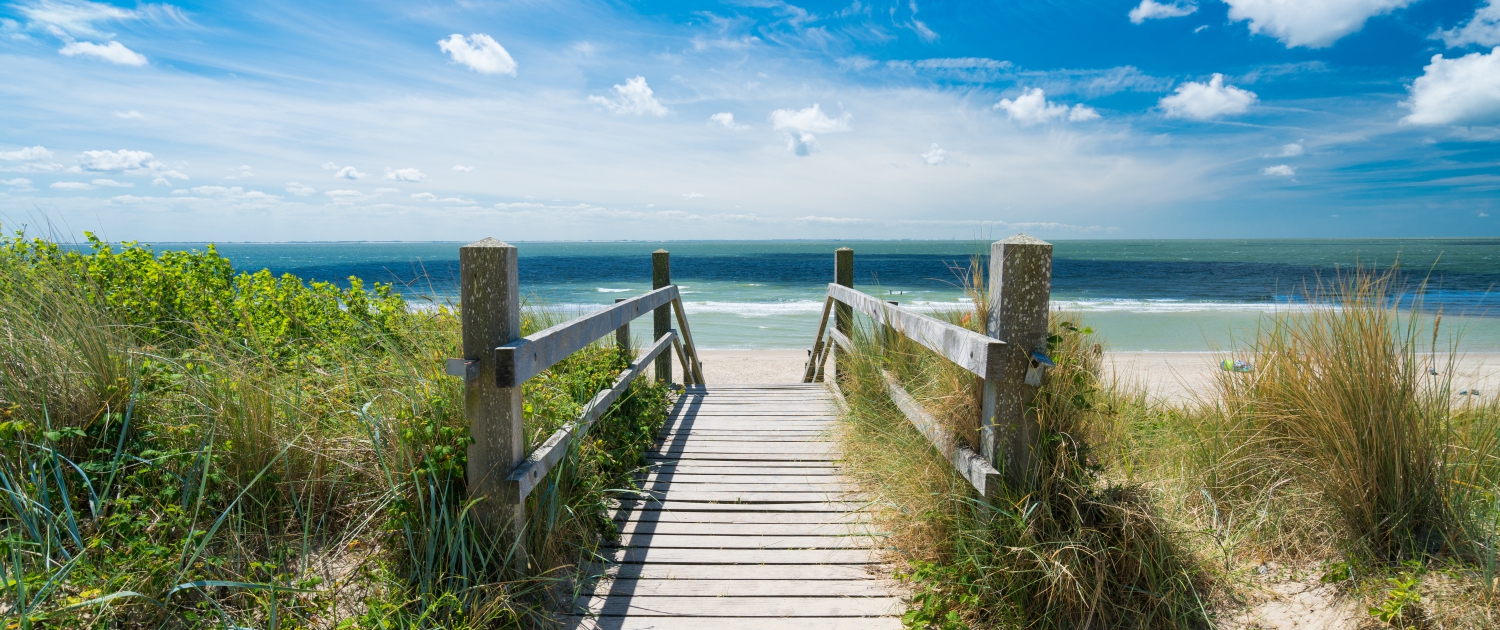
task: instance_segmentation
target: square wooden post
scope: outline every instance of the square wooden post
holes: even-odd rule
[[[854,284],[854,251],[850,248],[844,247],[835,250],[835,283],[842,286],[853,288]],[[841,303],[835,303],[835,329],[846,337],[852,340],[853,315],[851,306]],[[846,360],[837,345],[829,341],[833,346],[836,384],[838,379],[843,377],[848,369],[840,364]]]
[[[1034,482],[1033,453],[1039,436],[1038,417],[1026,407],[1035,400],[1038,388],[1025,382],[1028,369],[1032,368],[1032,352],[1046,354],[1047,348],[1052,252],[1051,244],[1023,234],[992,243],[988,274],[990,309],[987,320],[987,334],[1006,342],[1001,373],[986,378],[981,409],[981,430],[983,455],[1018,489],[1029,489]]]
[[[670,256],[667,250],[662,249],[652,252],[652,275],[653,289],[663,288],[671,284],[670,263]],[[665,305],[655,309],[653,314],[654,318],[653,343],[672,329],[672,309],[670,305]],[[672,358],[670,353],[663,353],[657,357],[654,370],[657,381],[670,383],[672,379]]]
[[[615,331],[615,339],[618,353],[626,363],[633,363],[634,355],[630,333],[630,323],[627,322]],[[619,303],[630,298],[616,298],[615,303]]]
[[[460,248],[461,309],[463,359],[479,361],[479,375],[465,383],[465,412],[473,442],[467,449],[467,487],[470,497],[483,499],[473,510],[482,525],[493,532],[507,531],[519,542],[525,521],[524,505],[504,492],[504,481],[524,458],[523,399],[521,386],[497,387],[495,348],[521,337],[521,304],[519,294],[516,247],[492,238],[487,238]]]

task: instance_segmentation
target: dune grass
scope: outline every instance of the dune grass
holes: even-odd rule
[[[546,626],[560,603],[571,601],[572,567],[594,556],[599,541],[613,533],[605,511],[609,497],[626,488],[665,413],[666,388],[640,380],[593,429],[572,458],[528,498],[527,538],[518,542],[494,538],[473,524],[464,487],[465,426],[461,382],[443,374],[443,358],[458,355],[459,325],[449,308],[412,309],[386,285],[367,289],[355,278],[347,289],[288,276],[236,272],[215,251],[158,253],[133,243],[117,249],[93,240],[92,251],[73,251],[21,235],[0,241],[0,500],[0,619],[9,627],[291,627],[358,628]],[[532,447],[569,419],[624,366],[616,349],[595,345],[525,384],[526,431]],[[527,333],[549,326],[552,315],[536,310],[525,315]],[[520,569],[507,560],[523,544],[532,564]]]
[[[877,496],[894,554],[916,594],[906,624],[916,628],[1130,628],[1243,627],[1267,566],[1299,566],[1288,578],[1330,585],[1354,602],[1367,626],[1493,628],[1497,622],[1497,539],[1500,535],[1500,406],[1453,396],[1450,385],[1458,342],[1441,349],[1440,320],[1400,307],[1396,274],[1356,269],[1308,291],[1308,307],[1270,314],[1245,348],[1227,355],[1253,364],[1251,373],[1224,371],[1197,404],[1154,404],[1146,393],[1116,386],[1105,378],[1101,350],[1078,315],[1053,313],[1049,352],[1059,365],[1046,376],[1036,402],[1042,479],[1036,487],[1010,489],[989,502],[981,501],[890,402],[879,374],[889,372],[954,432],[975,445],[979,385],[973,377],[919,346],[864,329],[839,381],[851,408],[839,433],[853,474]],[[952,322],[983,331],[982,309],[940,314]],[[983,304],[984,291],[967,275],[974,304]]]

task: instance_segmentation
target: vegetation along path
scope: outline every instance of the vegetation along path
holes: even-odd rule
[[[640,486],[649,496],[624,504],[614,516],[622,534],[616,547],[606,551],[611,562],[593,592],[579,599],[577,628],[608,630],[698,628],[722,630],[773,628],[900,628],[901,601],[878,569],[878,536],[864,510],[863,500],[841,474],[838,454],[828,434],[838,412],[824,384],[686,388],[673,408]]]

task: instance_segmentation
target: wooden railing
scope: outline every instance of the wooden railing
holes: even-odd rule
[[[835,254],[835,282],[828,285],[823,312],[804,375],[804,382],[824,381],[825,365],[835,348],[852,353],[853,312],[869,318],[873,330],[906,338],[973,374],[983,382],[978,428],[981,443],[970,447],[922,407],[890,373],[882,373],[888,395],[905,416],[982,496],[991,496],[1002,482],[1024,487],[1032,481],[1031,456],[1037,432],[1035,413],[1028,408],[1041,381],[1041,372],[1050,362],[1046,356],[1048,302],[1050,295],[1051,245],[1022,234],[993,244],[988,280],[989,298],[986,335],[904,308],[853,289],[853,251],[845,248]],[[879,343],[868,349],[879,353]],[[838,391],[837,375],[831,384]],[[831,314],[836,325],[828,327]]]
[[[468,485],[470,497],[482,499],[475,512],[484,522],[509,528],[518,534],[524,518],[524,500],[563,459],[573,445],[654,361],[658,380],[671,380],[670,357],[665,353],[672,348],[682,368],[684,384],[704,384],[702,364],[694,345],[678,287],[670,283],[669,260],[664,251],[653,253],[653,290],[521,338],[516,248],[494,239],[485,239],[460,249],[461,301],[465,358],[448,360],[448,373],[466,380],[466,413],[474,443],[468,448]],[[522,386],[526,381],[613,332],[622,351],[630,346],[629,325],[634,319],[655,313],[654,342],[629,364],[611,386],[596,393],[579,414],[530,453],[526,455],[522,405]],[[677,329],[669,327],[675,314]]]

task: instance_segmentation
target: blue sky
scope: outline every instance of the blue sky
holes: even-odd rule
[[[0,5],[0,217],[7,229],[50,222],[68,236],[92,229],[119,240],[463,240],[488,235],[511,240],[750,238],[981,238],[1021,231],[1052,238],[1376,236],[1495,236],[1500,234],[1500,8],[1486,0],[1063,0],[998,3],[912,1],[869,3],[703,2],[294,2],[138,4],[26,0]]]

